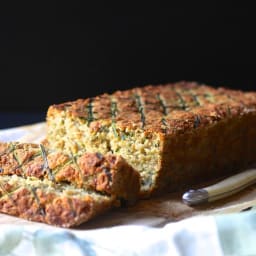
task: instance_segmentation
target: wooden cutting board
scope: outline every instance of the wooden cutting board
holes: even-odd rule
[[[114,209],[107,213],[79,226],[76,230],[94,229],[114,226],[119,225],[141,224],[151,226],[162,226],[169,222],[178,221],[189,217],[202,215],[225,214],[244,211],[250,209],[256,205],[256,186],[254,185],[226,199],[219,200],[218,202],[204,204],[196,207],[190,207],[182,202],[182,194],[186,191],[181,191],[174,193],[169,193],[153,198],[140,200],[133,206]],[[45,136],[45,123],[39,123],[31,125],[14,128],[7,130],[7,135],[6,140],[10,141],[13,135],[16,135],[17,131],[23,135],[17,140],[24,142],[40,142]],[[0,224],[16,224],[21,225],[25,224],[36,225],[47,225],[28,221],[18,218],[2,214],[0,214]],[[197,187],[203,187],[210,184],[201,184]]]

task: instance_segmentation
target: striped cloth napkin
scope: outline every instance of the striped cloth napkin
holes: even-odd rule
[[[144,225],[125,225],[93,230],[71,230],[45,226],[39,227],[32,225],[14,225],[2,224],[0,228],[0,255],[30,256],[34,255],[45,256],[57,255],[68,256],[84,255],[91,256],[101,255],[105,256],[112,255],[133,256],[137,255],[160,256],[183,256],[200,255],[215,256],[224,255],[245,256],[256,255],[256,210],[245,211],[247,212],[193,217],[180,221],[167,224],[160,228],[146,226]]]

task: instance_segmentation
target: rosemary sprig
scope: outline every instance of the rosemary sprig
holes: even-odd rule
[[[45,210],[42,206],[36,192],[37,188],[38,187],[33,187],[32,185],[31,190],[31,191],[38,206],[40,214],[44,216],[46,215]]]
[[[192,93],[191,94],[191,95],[195,103],[195,106],[200,106],[200,103],[196,94]]]
[[[112,129],[115,136],[116,137],[118,137],[118,134],[116,130],[116,123],[117,107],[117,102],[116,102],[111,99],[111,111]]]
[[[175,91],[175,92],[177,96],[179,99],[181,109],[186,110],[187,108],[187,106],[185,101],[180,93],[176,90]]]
[[[6,190],[3,184],[2,183],[1,181],[0,184],[0,188],[4,193],[5,194],[1,196],[7,195],[10,200],[14,205],[15,203],[9,192],[7,191]]]
[[[146,120],[144,112],[143,103],[142,105],[141,97],[137,94],[135,94],[135,99],[136,105],[141,117],[142,128],[144,128],[145,124],[146,124]]]
[[[81,178],[82,180],[83,185],[85,183],[84,176],[81,170],[81,169],[78,164],[76,160],[76,156],[73,155],[72,151],[70,151],[70,154],[71,160],[78,170]]]
[[[93,98],[91,98],[90,97],[89,102],[87,106],[87,110],[88,112],[87,119],[89,125],[92,121],[94,121],[93,111],[93,107],[92,102],[93,104]]]
[[[165,102],[160,94],[157,94],[157,99],[158,99],[163,110],[164,117],[165,116],[168,114],[168,110],[166,105]]]
[[[208,102],[214,103],[215,102],[214,95],[209,93],[204,93],[203,96],[206,100],[207,99]]]
[[[7,149],[2,152],[1,151],[0,157],[6,154],[8,154],[15,150],[15,145],[14,147],[13,143],[10,143]]]
[[[164,131],[166,130],[167,126],[167,122],[165,116],[169,115],[168,114],[168,109],[166,105],[164,100],[160,94],[157,94],[157,99],[158,99],[163,110],[163,115],[164,115],[161,120],[161,121],[164,126]]]
[[[23,176],[24,178],[25,176],[25,172],[23,168],[23,164],[20,160],[15,152],[15,150],[13,150],[13,156],[16,161],[18,164],[19,165],[15,167],[13,171],[14,171],[19,168],[21,169]],[[29,162],[29,159],[28,160]]]
[[[47,156],[44,146],[41,144],[39,144],[41,152],[42,157],[44,161],[43,170],[46,170],[47,171],[49,180],[53,181],[54,183],[55,179],[53,175],[52,171],[49,166],[47,158]]]
[[[201,121],[200,116],[196,115],[194,119],[194,128],[196,128],[200,125]]]

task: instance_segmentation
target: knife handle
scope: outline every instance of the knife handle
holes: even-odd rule
[[[256,183],[256,169],[248,169],[248,170],[232,176],[225,179],[213,185],[199,189],[195,190],[190,190],[184,193],[182,197],[184,203],[188,204],[189,205],[195,205],[200,204],[206,202],[210,202],[225,198],[234,194],[255,183]]]

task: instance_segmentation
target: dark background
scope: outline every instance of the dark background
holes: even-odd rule
[[[9,6],[1,7],[0,22],[0,83],[1,89],[0,112],[0,128],[9,127],[44,120],[48,105],[56,103],[93,96],[105,92],[111,92],[118,89],[126,89],[136,86],[169,82],[181,80],[193,80],[215,86],[224,86],[236,89],[249,90],[256,90],[255,52],[255,15],[253,6],[244,3],[237,4],[226,1],[199,1],[170,1],[168,5],[148,3],[144,5],[127,5],[121,0],[119,5],[110,6],[109,1],[97,5],[90,1],[69,1],[69,3],[50,1],[46,3],[18,1]]]

